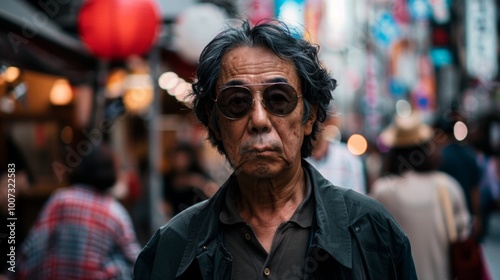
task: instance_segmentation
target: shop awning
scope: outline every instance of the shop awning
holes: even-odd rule
[[[85,48],[82,42],[73,34],[68,34],[52,21],[48,15],[34,8],[23,0],[1,0],[0,5],[0,63],[11,65],[30,70],[66,77],[75,84],[89,82],[95,78],[98,62]]]

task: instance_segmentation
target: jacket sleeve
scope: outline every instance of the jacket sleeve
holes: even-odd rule
[[[145,280],[152,279],[152,272],[156,254],[156,249],[159,241],[160,235],[160,231],[159,229],[142,250],[139,255],[135,263],[134,268],[134,279],[139,280]]]
[[[159,228],[150,240],[141,251],[136,261],[134,268],[134,278],[138,280],[157,279],[178,279],[177,273],[182,265],[189,265],[193,259],[194,255],[185,259],[183,264],[184,253],[186,252],[188,230],[189,224],[188,216],[179,214],[171,220],[165,225]],[[192,232],[197,233],[197,231]]]
[[[400,260],[398,275],[398,279],[410,279],[408,280],[418,279],[416,272],[416,270],[411,252],[411,246],[408,238],[405,235],[405,240],[402,245],[401,251],[400,252],[400,256],[399,260]]]
[[[357,204],[364,207],[357,207],[359,212],[368,211],[366,214],[361,213],[358,218],[353,221],[351,231],[359,244],[359,249],[365,259],[365,263],[371,279],[413,280],[417,278],[416,270],[413,259],[410,241],[408,237],[390,213],[377,201],[370,198],[363,204]],[[387,273],[387,275],[382,274]]]

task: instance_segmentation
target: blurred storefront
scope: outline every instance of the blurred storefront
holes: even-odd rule
[[[214,0],[210,1],[134,0],[137,15],[145,13],[137,29],[127,25],[133,23],[124,1],[114,0],[61,1],[53,0],[6,0],[0,2],[0,162],[2,167],[14,160],[23,159],[31,177],[26,191],[42,201],[56,188],[65,186],[65,176],[91,146],[100,141],[110,141],[120,154],[121,168],[125,177],[136,178],[139,182],[117,190],[117,194],[131,209],[137,204],[146,204],[148,208],[136,215],[150,217],[141,227],[154,230],[164,221],[155,204],[160,192],[161,174],[170,168],[165,153],[178,142],[188,142],[204,148],[207,167],[221,167],[210,171],[218,181],[223,181],[228,171],[224,161],[204,141],[204,132],[191,113],[189,101],[185,99],[196,70],[197,58],[206,43],[229,22],[236,22],[236,18],[248,18],[255,23],[266,17],[277,17],[295,26],[297,35],[319,44],[321,57],[340,85],[334,93],[337,108],[342,116],[342,139],[347,142],[354,136],[365,144],[358,154],[366,153],[367,143],[376,145],[378,133],[386,126],[394,113],[403,113],[410,107],[424,112],[428,122],[456,108],[472,121],[480,118],[483,113],[500,111],[500,89],[498,85],[498,4],[493,0],[327,0]],[[81,24],[83,11],[99,25]],[[106,21],[108,13],[125,18]],[[106,3],[115,8],[123,4],[124,10],[106,8]],[[124,26],[113,26],[118,21]]]

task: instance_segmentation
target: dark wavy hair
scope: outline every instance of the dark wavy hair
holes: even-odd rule
[[[87,185],[98,191],[104,192],[113,187],[117,180],[117,171],[115,167],[115,156],[111,147],[107,144],[102,143],[97,146],[93,146],[88,155],[83,155],[80,163],[75,168],[70,176],[69,181],[70,185],[81,184]]]
[[[393,175],[402,175],[407,172],[412,170],[419,173],[425,173],[435,171],[441,162],[439,154],[436,150],[435,143],[428,141],[423,143],[409,147],[397,147],[390,149],[388,153],[384,155],[381,172],[380,176]]]
[[[222,57],[228,52],[236,48],[244,46],[253,47],[263,47],[274,52],[280,59],[293,62],[301,82],[302,95],[304,102],[304,110],[303,123],[307,121],[313,109],[316,113],[316,120],[313,124],[312,133],[305,137],[301,149],[302,158],[308,157],[311,153],[313,143],[320,128],[320,123],[324,122],[327,116],[327,108],[332,99],[332,91],[336,88],[337,82],[330,75],[318,57],[319,47],[295,36],[293,32],[283,21],[274,20],[264,20],[252,27],[248,21],[243,21],[240,27],[229,27],[220,33],[205,47],[200,56],[196,79],[192,86],[193,96],[194,112],[199,120],[208,128],[208,139],[221,154],[226,155],[222,142],[216,138],[215,131],[219,130],[215,107],[216,91],[216,84],[220,75]]]

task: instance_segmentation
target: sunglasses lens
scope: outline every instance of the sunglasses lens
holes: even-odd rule
[[[218,110],[226,117],[230,119],[238,119],[244,117],[252,108],[254,97],[250,89],[243,86],[230,86],[225,88],[218,94],[216,102]],[[284,116],[292,112],[295,108],[298,102],[298,97],[293,87],[285,83],[277,83],[273,84],[270,84],[264,91],[262,96],[265,107],[272,113],[279,116]]]
[[[298,97],[294,89],[290,85],[286,84],[277,84],[269,86],[265,91],[263,95],[264,103],[269,110],[274,114],[279,116],[283,116],[288,114],[292,112],[295,108],[298,101]]]
[[[220,92],[217,99],[217,106],[219,110],[222,114],[228,118],[232,119],[236,119],[245,116],[252,107],[253,99],[252,93],[248,89],[241,87],[228,87]]]

